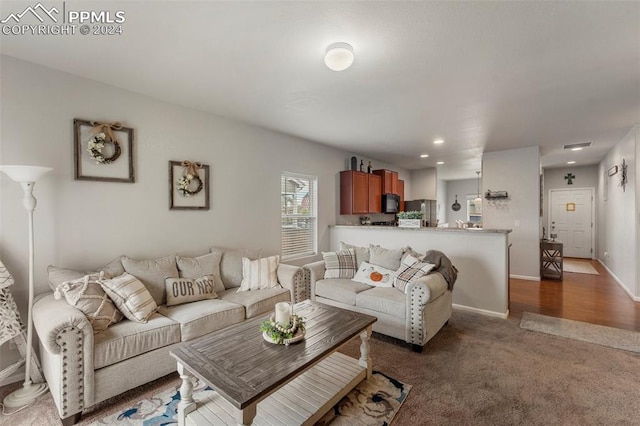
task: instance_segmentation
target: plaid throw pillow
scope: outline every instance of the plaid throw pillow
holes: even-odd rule
[[[357,269],[356,264],[355,253],[353,249],[346,250],[342,250],[335,252],[324,252],[322,253],[325,263],[325,271],[324,278],[326,279],[341,278],[350,279],[354,277]]]
[[[426,263],[420,261],[411,255],[407,255],[402,261],[401,265],[397,272],[397,275],[394,282],[395,287],[404,292],[408,283],[416,280],[428,274],[435,266],[434,264]]]

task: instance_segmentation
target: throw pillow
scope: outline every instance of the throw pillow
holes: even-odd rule
[[[401,267],[397,270],[394,285],[395,287],[404,292],[408,283],[416,280],[428,274],[428,273],[436,266],[430,263],[426,263],[422,262],[410,255],[409,255],[404,258]]]
[[[169,277],[176,278],[180,277],[177,269],[175,255],[169,256],[153,260],[137,260],[124,256],[122,259],[122,264],[126,272],[139,279],[144,285],[152,296],[156,305],[161,305],[166,304],[165,279]]]
[[[267,258],[261,258],[257,260],[251,260],[247,258],[242,258],[243,270],[243,278],[238,292],[279,287],[277,272],[279,261],[279,256],[275,255]]]
[[[424,257],[424,255],[417,252],[412,248],[412,247],[408,246],[403,249],[404,252],[401,261],[402,259],[403,261],[406,256],[410,255],[419,260],[422,261]]]
[[[388,269],[395,271],[400,267],[401,261],[404,251],[403,249],[396,250],[388,249],[378,246],[374,245],[370,245],[370,258],[369,262],[375,265],[381,266]]]
[[[125,271],[121,261],[123,256],[120,256],[101,268],[98,268],[98,271],[104,271],[109,277],[114,277],[122,275]]]
[[[194,279],[205,276],[211,276],[214,286],[214,291],[217,293],[223,292],[225,288],[220,275],[220,263],[222,256],[222,252],[214,252],[195,258],[190,258],[178,256],[176,257],[178,269],[181,277],[183,278]]]
[[[349,279],[353,278],[357,269],[356,264],[355,254],[353,249],[346,250],[342,250],[335,252],[322,252],[325,263],[325,272],[324,277],[325,279],[340,278],[344,278]]]
[[[221,252],[222,256],[220,264],[220,274],[223,282],[226,289],[240,287],[243,278],[242,271],[242,258],[245,257],[254,260],[259,258],[262,250],[256,249],[243,249],[233,250],[218,248],[213,248],[210,252]]]
[[[340,244],[340,250],[344,250],[353,249],[355,254],[357,266],[359,269],[362,263],[363,262],[369,262],[370,258],[370,251],[368,247],[361,247],[352,245],[341,241]]]
[[[214,277],[211,275],[206,275],[195,279],[181,278],[167,278],[165,281],[166,285],[167,301],[166,305],[171,306],[209,299],[216,299],[218,295],[215,290]]]
[[[64,284],[65,282],[77,280],[82,278],[88,274],[88,272],[77,271],[75,270],[57,267],[55,266],[49,265],[47,269],[49,286],[54,291],[60,286]]]
[[[367,262],[363,262],[352,280],[373,286],[384,287],[392,287],[395,277],[395,272],[377,265],[374,265]]]
[[[111,279],[103,279],[98,281],[106,293],[113,301],[125,317],[132,321],[143,323],[147,322],[149,317],[157,310],[156,302],[145,286],[139,279],[132,275],[126,272],[122,275]]]
[[[99,274],[90,274],[78,279],[66,282],[57,287],[55,295],[56,299],[60,298],[62,293],[67,303],[83,312],[93,327],[94,334],[104,331],[111,325],[121,321],[123,317],[122,313],[116,308],[113,302],[107,295],[97,280],[104,279],[104,273]]]

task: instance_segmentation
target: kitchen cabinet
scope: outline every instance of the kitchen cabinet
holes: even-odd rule
[[[399,210],[401,211],[405,211],[404,208],[405,201],[404,192],[404,180],[398,180],[398,194],[400,197],[400,205]]]
[[[359,214],[377,213],[381,212],[381,198],[382,190],[380,177],[362,172],[349,170],[340,172],[340,214],[346,215]]]
[[[378,169],[373,171],[373,174],[380,176],[382,179],[382,194],[386,193],[399,194],[399,181],[397,172],[385,169]]]
[[[368,213],[382,213],[382,180],[380,176],[372,174],[368,174]]]

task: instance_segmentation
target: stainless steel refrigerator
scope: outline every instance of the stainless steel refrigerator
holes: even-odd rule
[[[423,214],[423,221],[422,226],[429,227],[437,227],[437,204],[436,200],[418,199],[420,200],[405,201],[404,207],[404,211],[421,211]]]

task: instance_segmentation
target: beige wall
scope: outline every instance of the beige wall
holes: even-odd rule
[[[412,200],[423,199],[436,200],[437,192],[437,168],[425,168],[427,169],[413,170],[410,173],[411,187],[410,191],[406,192],[407,195],[406,200]]]

